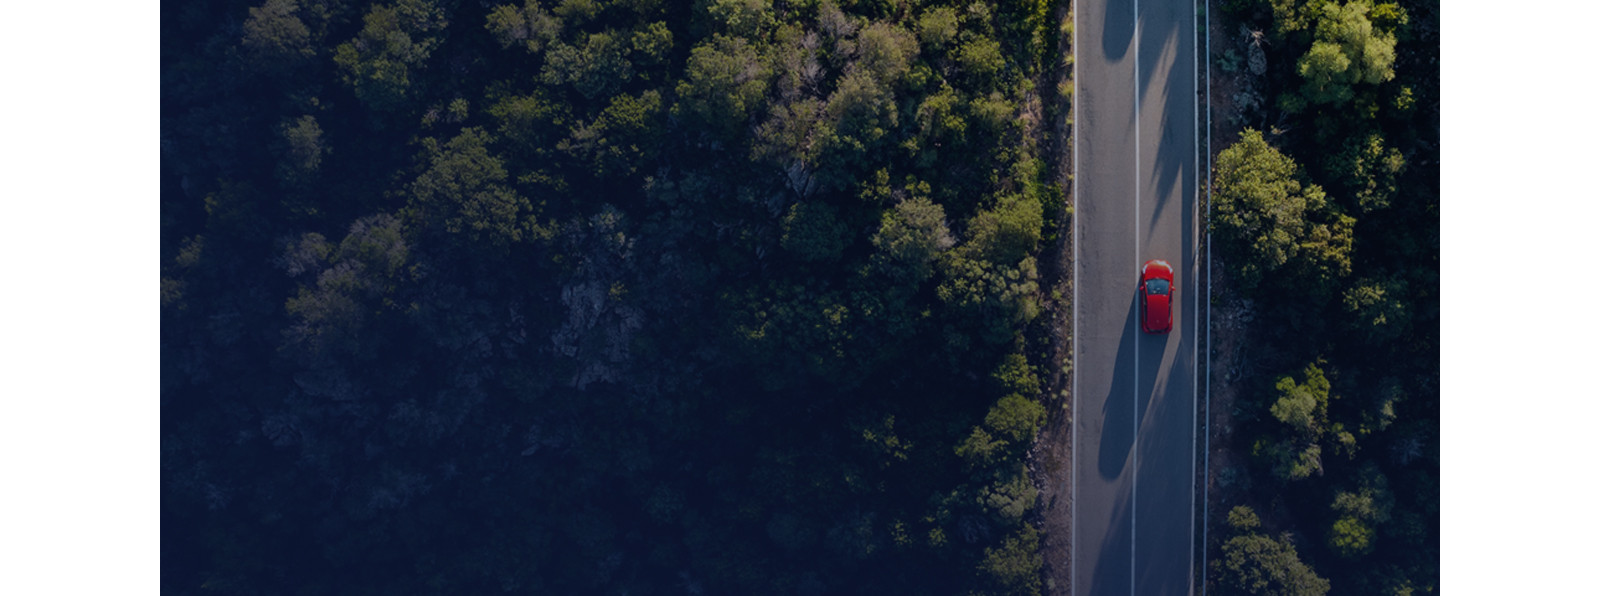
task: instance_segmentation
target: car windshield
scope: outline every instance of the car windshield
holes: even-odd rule
[[[1170,289],[1168,281],[1160,279],[1153,279],[1146,282],[1147,292],[1152,295],[1167,295]]]

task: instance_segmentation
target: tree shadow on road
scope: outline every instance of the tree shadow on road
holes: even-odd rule
[[[1137,296],[1130,296],[1128,311],[1118,348],[1110,386],[1101,416],[1102,424],[1099,448],[1098,471],[1102,479],[1112,481],[1121,476],[1128,461],[1133,442],[1135,382],[1135,353],[1139,330],[1136,325],[1137,307]]]

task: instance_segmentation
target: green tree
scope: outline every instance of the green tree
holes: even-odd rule
[[[243,29],[242,46],[256,59],[257,64],[270,67],[298,63],[315,55],[315,50],[312,46],[310,31],[297,15],[298,5],[295,0],[267,0],[261,7],[250,7]]]
[[[948,159],[959,155],[954,151],[941,151],[947,149],[957,149],[966,142],[967,122],[964,116],[965,104],[948,83],[941,85],[940,90],[925,97],[918,107],[916,113],[917,132],[916,141],[918,167],[931,168],[940,163],[941,156]]]
[[[294,185],[302,186],[313,180],[320,168],[323,157],[327,151],[323,142],[322,130],[314,116],[304,115],[292,121],[282,123],[279,128],[279,134],[283,144],[283,156],[277,168],[277,177]]]
[[[1331,396],[1331,384],[1317,364],[1308,364],[1303,373],[1306,381],[1297,383],[1293,376],[1287,375],[1279,378],[1275,386],[1277,398],[1269,407],[1269,413],[1282,425],[1273,435],[1277,438],[1263,438],[1254,446],[1257,456],[1265,459],[1275,476],[1283,480],[1301,480],[1323,471],[1321,439],[1333,430],[1328,417],[1328,406]]]
[[[1039,313],[1036,262],[1032,254],[1040,238],[1043,224],[1042,205],[1029,195],[1007,194],[1000,196],[994,208],[981,211],[968,221],[967,240],[948,252],[942,261],[945,275],[937,290],[938,298],[967,319],[973,331],[990,344],[997,345],[1009,341],[1025,323],[1032,320]]]
[[[505,246],[536,234],[531,203],[507,185],[508,175],[501,160],[489,151],[490,136],[479,128],[468,128],[443,145],[430,138],[423,141],[423,156],[428,168],[408,186],[410,198],[404,213],[415,226],[426,228],[435,227],[453,235],[458,235],[492,246]]]
[[[1005,457],[1009,442],[995,437],[981,426],[975,426],[966,438],[956,445],[955,450],[956,455],[961,458],[969,470],[988,469]]]
[[[350,355],[369,359],[377,345],[366,331],[373,318],[395,310],[398,306],[393,297],[410,278],[410,252],[401,221],[387,213],[360,219],[351,225],[347,234],[337,245],[331,245],[321,234],[307,233],[291,244],[279,261],[291,276],[313,275],[313,283],[300,286],[296,295],[287,300],[285,307],[293,322],[287,333],[288,341],[306,356],[318,360],[337,355]]]
[[[991,374],[991,378],[1001,391],[1014,392],[1023,396],[1040,396],[1041,388],[1040,380],[1034,371],[1034,367],[1028,364],[1025,354],[1018,352],[1013,352],[1006,356]]]
[[[926,11],[919,18],[917,22],[918,33],[924,45],[937,50],[941,50],[955,40],[959,31],[959,18],[954,8],[948,7],[937,7]]]
[[[485,27],[505,49],[515,45],[521,45],[530,52],[539,52],[559,38],[563,27],[562,21],[540,6],[537,0],[527,0],[522,7],[511,5],[499,5],[492,9],[486,20]]]
[[[985,96],[974,97],[969,106],[971,118],[976,130],[985,131],[995,143],[1007,139],[1006,133],[1020,129],[1017,118],[1017,107],[1015,103],[1007,99],[998,92],[992,92]]]
[[[1341,490],[1335,493],[1331,507],[1336,517],[1328,533],[1328,546],[1339,556],[1347,558],[1358,558],[1372,552],[1377,536],[1377,529],[1390,521],[1396,498],[1390,491],[1387,479],[1373,462],[1365,462],[1354,478],[1356,486],[1354,490]]]
[[[1030,256],[1013,265],[1000,264],[967,256],[959,251],[950,251],[942,261],[945,278],[936,289],[936,296],[956,315],[965,321],[963,327],[990,345],[1000,345],[1011,341],[1026,323],[1033,320],[1039,313],[1036,260]]]
[[[574,28],[582,27],[599,17],[604,6],[595,0],[559,0],[551,11],[564,22],[569,24]]]
[[[818,28],[832,40],[836,42],[853,36],[865,19],[846,14],[840,8],[837,3],[832,0],[823,0],[817,10],[817,20]]]
[[[1374,530],[1357,518],[1341,517],[1334,522],[1330,530],[1328,538],[1328,546],[1337,554],[1346,558],[1355,558],[1371,552],[1374,538]]]
[[[849,229],[839,219],[836,207],[819,201],[803,201],[792,204],[782,219],[780,245],[804,261],[829,262],[837,259],[850,240]]]
[[[512,96],[501,98],[489,107],[488,113],[498,124],[497,133],[514,152],[539,155],[547,153],[561,136],[568,133],[567,124],[571,118],[567,105],[561,102],[550,101],[545,94],[536,93],[525,96]]]
[[[1039,531],[1029,525],[1024,525],[1002,541],[998,547],[985,548],[980,568],[999,593],[1038,595],[1042,590],[1041,580],[1043,561],[1039,551]]]
[[[1381,133],[1373,133],[1348,137],[1340,151],[1329,158],[1326,168],[1345,195],[1354,199],[1361,212],[1366,213],[1388,208],[1398,193],[1400,175],[1404,170],[1406,163],[1404,157],[1397,148],[1387,146]]]
[[[966,223],[966,241],[946,253],[944,260],[944,278],[938,288],[938,298],[964,316],[987,343],[1001,344],[1011,340],[1021,326],[1038,315],[1038,274],[1032,250],[1037,246],[1043,224],[1043,209],[1038,201],[1024,195],[1006,194],[999,198],[994,208],[981,211]]]
[[[955,58],[960,70],[968,76],[979,89],[988,87],[1005,66],[1006,62],[998,42],[983,36],[974,36],[957,50]]]
[[[358,98],[371,109],[380,112],[394,111],[406,102],[411,93],[411,70],[421,68],[441,40],[429,34],[441,31],[447,24],[442,10],[427,0],[400,0],[395,5],[375,5],[363,18],[364,26],[355,38],[336,47],[334,59],[345,83],[352,86]]]
[[[854,65],[871,73],[873,79],[884,85],[892,87],[896,86],[909,70],[921,50],[916,39],[910,32],[901,27],[883,22],[876,22],[862,29],[857,36],[857,59]]]
[[[1013,461],[1010,467],[999,471],[996,480],[980,490],[980,500],[984,507],[1008,525],[1020,522],[1037,501],[1038,491],[1032,484],[1025,466],[1019,461]]]
[[[1248,506],[1237,506],[1228,513],[1232,533],[1222,548],[1222,557],[1212,562],[1213,572],[1223,593],[1237,594],[1287,596],[1323,596],[1331,587],[1328,580],[1318,576],[1313,569],[1300,560],[1291,536],[1286,533],[1274,539],[1258,532],[1260,520]]]
[[[1246,128],[1238,142],[1219,153],[1216,171],[1212,228],[1230,271],[1246,292],[1252,292],[1266,276],[1281,270],[1296,272],[1315,284],[1317,292],[1298,292],[1320,300],[1335,280],[1349,274],[1354,219],[1339,212],[1317,185],[1303,182],[1304,174],[1293,159],[1267,144],[1259,131]]]
[[[993,431],[996,436],[1014,443],[1030,443],[1045,422],[1046,412],[1043,406],[1034,400],[1019,394],[1013,393],[1002,398],[990,409],[985,418],[985,425]]]
[[[1042,206],[1039,201],[1026,195],[1007,194],[999,197],[993,209],[980,211],[968,224],[968,241],[958,250],[973,258],[980,258],[994,263],[1007,264],[1015,263],[1036,251],[1042,233],[1043,219]]]
[[[1371,6],[1363,0],[1352,0],[1342,5],[1331,2],[1322,5],[1316,28],[1316,39],[1307,53],[1297,64],[1297,69],[1304,82],[1302,93],[1311,104],[1340,105],[1352,100],[1357,85],[1374,85],[1394,78],[1395,35],[1375,29],[1367,17]]]
[[[1268,4],[1271,11],[1274,30],[1278,39],[1283,40],[1296,33],[1308,31],[1314,28],[1323,7],[1333,0],[1229,0],[1228,4],[1234,5],[1235,9],[1247,9],[1253,4]]]
[[[569,85],[587,100],[612,95],[632,78],[633,69],[625,54],[628,48],[624,40],[619,39],[610,32],[589,34],[581,47],[560,42],[555,42],[546,54],[541,78],[544,83],[552,86]]]
[[[633,62],[646,67],[664,64],[670,59],[670,54],[674,41],[673,34],[664,22],[658,21],[642,26],[633,33],[631,39],[631,54]]]
[[[744,39],[717,35],[691,49],[684,78],[675,88],[679,99],[672,109],[674,115],[685,119],[691,127],[701,126],[727,135],[739,131],[762,109],[771,71],[765,59]]]
[[[1321,369],[1314,364],[1309,364],[1304,371],[1305,381],[1298,384],[1292,376],[1282,376],[1275,386],[1280,398],[1271,406],[1271,412],[1274,417],[1290,427],[1296,434],[1313,439],[1320,437],[1327,425],[1327,411],[1331,385]]]
[[[1343,307],[1349,319],[1348,327],[1354,336],[1373,348],[1389,345],[1403,337],[1410,331],[1411,310],[1407,303],[1408,283],[1401,277],[1386,277],[1388,278],[1359,280],[1343,293]]]
[[[774,22],[771,0],[709,0],[706,7],[707,13],[718,32],[748,39],[757,39],[763,31],[771,27]]]
[[[898,125],[898,109],[891,89],[887,87],[868,70],[853,70],[839,81],[839,85],[828,98],[825,109],[828,127],[833,134],[826,136],[825,148],[832,152],[833,160],[847,167],[872,160],[874,148]]]
[[[1399,42],[1407,38],[1410,22],[1409,14],[1406,9],[1393,2],[1385,2],[1374,5],[1368,17],[1373,25],[1381,31],[1394,34]]]
[[[778,166],[790,169],[792,187],[798,195],[806,195],[814,184],[809,167],[816,163],[821,148],[818,131],[822,113],[822,102],[815,97],[805,97],[797,100],[774,105],[767,120],[760,125],[756,133],[752,153],[755,158],[774,162]]]
[[[592,164],[592,171],[596,177],[614,177],[631,176],[639,167],[645,167],[655,157],[663,112],[661,96],[656,90],[649,90],[637,97],[623,93],[612,98],[608,106],[589,124],[573,129],[568,138],[560,142],[558,147]]]
[[[931,277],[934,264],[942,253],[954,244],[946,224],[943,208],[922,196],[915,196],[897,204],[883,213],[879,228],[872,238],[872,244],[876,249],[871,258],[872,271],[885,275],[902,285],[914,287]]]

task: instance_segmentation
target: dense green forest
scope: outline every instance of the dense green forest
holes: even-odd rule
[[[1219,594],[1435,594],[1439,586],[1439,406],[1439,8],[1437,0],[1370,3],[1364,0],[1225,0],[1223,30],[1241,35],[1215,41],[1221,54],[1217,77],[1232,81],[1234,113],[1223,115],[1244,130],[1221,151],[1215,163],[1211,230],[1234,296],[1254,302],[1248,342],[1255,357],[1234,415],[1231,449],[1245,455],[1249,463],[1220,471],[1224,493],[1242,495],[1242,501],[1213,506],[1210,585]]]
[[[1039,534],[1027,520],[1037,494],[1025,471],[1024,454],[1043,421],[1038,342],[1023,332],[1041,311],[1039,248],[1058,230],[1062,199],[1041,152],[1043,99],[1033,83],[1055,60],[1053,6],[1044,0],[974,3],[934,0],[482,0],[238,0],[163,3],[161,15],[161,586],[170,594],[622,593],[637,594],[1039,593]],[[1391,301],[1426,288],[1402,270],[1373,274],[1378,312]]]

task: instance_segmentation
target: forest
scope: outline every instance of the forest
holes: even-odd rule
[[[1038,498],[1024,461],[1043,420],[1039,335],[1027,332],[1042,310],[1040,252],[1061,226],[1063,194],[1047,165],[1045,115],[1059,91],[1034,82],[1057,64],[1055,4],[1041,0],[963,3],[952,0],[222,0],[161,6],[161,592],[174,594],[775,593],[1040,594],[1039,533],[1028,520]],[[1411,294],[1381,292],[1410,278],[1374,277],[1376,310]]]
[[[1439,177],[1439,3],[1435,0],[1372,2],[1364,0],[1223,0],[1213,68],[1232,108],[1213,114],[1239,133],[1234,138],[1217,138],[1210,225],[1218,269],[1229,291],[1214,299],[1213,309],[1243,315],[1247,355],[1231,365],[1243,395],[1232,406],[1229,450],[1242,457],[1219,471],[1220,502],[1211,504],[1208,587],[1219,594],[1437,594],[1440,574]]]

